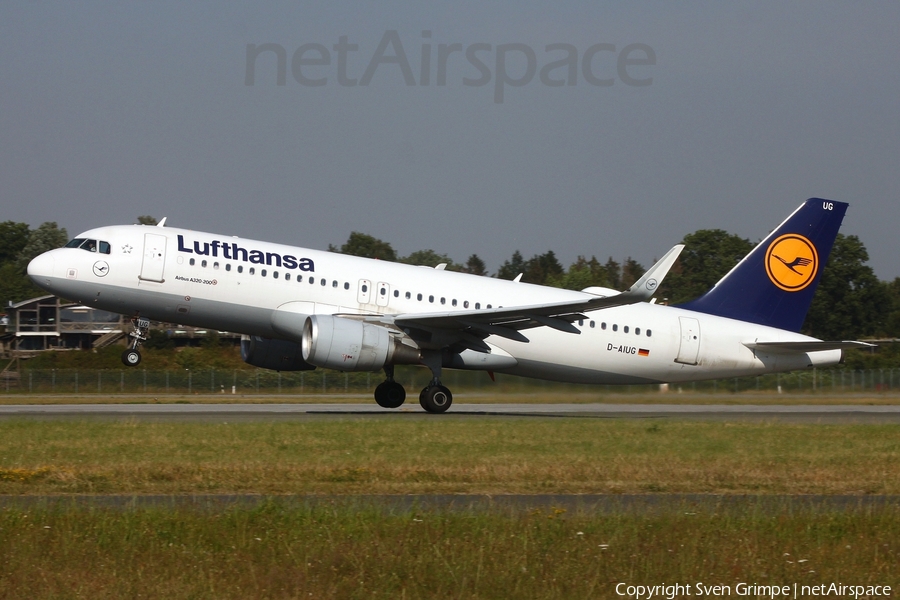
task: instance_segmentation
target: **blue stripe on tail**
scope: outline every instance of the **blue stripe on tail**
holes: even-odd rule
[[[802,205],[757,246],[707,293],[679,307],[689,310],[746,321],[792,331],[800,331],[848,205],[844,203],[812,197]]]

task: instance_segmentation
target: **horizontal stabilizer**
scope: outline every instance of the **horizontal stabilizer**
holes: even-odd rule
[[[811,352],[848,349],[853,348],[871,348],[875,345],[858,341],[824,341],[812,340],[810,341],[755,342],[744,342],[743,345],[752,350],[757,350],[763,352],[777,354],[799,354]]]

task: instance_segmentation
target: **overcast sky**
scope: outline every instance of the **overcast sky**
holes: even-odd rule
[[[851,203],[841,231],[862,238],[879,278],[899,277],[898,232],[900,225],[900,2],[552,2],[317,2],[118,2],[3,2],[0,9],[0,219],[38,224],[54,219],[72,235],[95,226],[135,222],[137,215],[167,216],[169,225],[319,248],[343,243],[354,230],[388,240],[401,255],[428,247],[461,262],[476,252],[493,272],[518,249],[527,257],[553,249],[566,267],[580,254],[650,262],[696,229],[719,228],[757,241],[808,197],[819,196]],[[278,49],[284,49],[284,68],[279,74]]]

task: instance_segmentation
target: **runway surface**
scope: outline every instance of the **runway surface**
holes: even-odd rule
[[[0,419],[20,418],[80,419],[93,418],[179,421],[184,420],[298,420],[320,418],[467,418],[475,417],[573,418],[719,420],[744,420],[831,424],[850,423],[900,423],[900,405],[730,405],[666,404],[534,404],[519,403],[477,404],[456,403],[444,415],[430,415],[413,402],[398,409],[384,409],[372,403],[358,404],[337,403],[297,404],[149,404],[84,404],[0,405]]]

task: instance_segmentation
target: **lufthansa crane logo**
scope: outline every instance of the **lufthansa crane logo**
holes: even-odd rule
[[[795,292],[804,289],[813,281],[818,269],[818,255],[814,244],[804,236],[797,234],[785,234],[774,240],[770,245],[766,253],[765,262],[766,271],[769,278],[778,288],[790,292]]]

